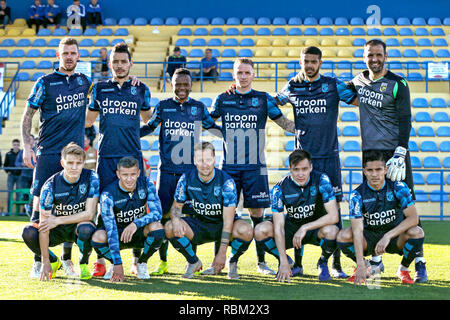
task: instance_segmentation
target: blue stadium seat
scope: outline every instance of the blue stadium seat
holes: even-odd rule
[[[425,152],[438,152],[439,150],[437,145],[435,141],[423,141],[420,146],[420,151]]]
[[[99,58],[100,56],[100,49],[97,48],[97,49],[92,50],[90,56],[90,57]]]
[[[238,54],[239,57],[253,57],[253,52],[249,49],[241,49]]]
[[[113,30],[110,28],[104,28],[100,30],[99,35],[100,36],[112,36],[113,34]]]
[[[239,45],[242,46],[254,46],[255,44],[253,40],[254,39],[249,38],[245,38],[241,40]]]
[[[403,57],[408,58],[417,58],[418,56],[418,54],[416,50],[414,49],[405,49],[403,53]]]
[[[361,147],[359,142],[354,140],[349,140],[345,142],[343,146],[343,150],[347,152],[353,152],[357,151],[357,152],[361,151]]]
[[[93,28],[87,28],[84,33],[83,35],[86,36],[96,36],[97,34],[97,30]]]
[[[207,36],[208,34],[208,30],[206,28],[202,27],[201,28],[197,28],[194,32],[193,35],[196,36]]]
[[[54,30],[52,34],[54,36],[65,36],[67,34],[66,30],[61,28],[58,28]]]
[[[344,61],[337,62],[337,69],[351,69],[351,61],[350,61],[342,60]]]
[[[318,34],[318,32],[316,28],[314,27],[308,27],[310,28],[306,28],[303,33],[306,36],[317,36]]]
[[[358,28],[353,28],[351,33],[353,37],[354,36],[365,36],[366,34],[365,30],[363,28],[357,27]]]
[[[211,25],[225,25],[225,19],[221,17],[214,17],[211,21]]]
[[[202,97],[198,100],[201,102],[208,108],[212,106],[212,99],[208,97]]]
[[[94,43],[92,39],[86,38],[84,39],[82,39],[79,44],[80,47],[90,47],[94,45]]]
[[[364,49],[357,49],[353,52],[353,56],[356,58],[362,58],[364,53]]]
[[[420,73],[416,72],[410,72],[407,77],[407,80],[410,81],[424,81],[424,77]]]
[[[51,30],[50,30],[46,28],[42,28],[38,31],[37,36],[50,36],[51,34]]]
[[[225,35],[230,36],[238,36],[239,34],[239,30],[236,28],[230,28],[226,30]]]
[[[240,25],[240,19],[236,17],[231,17],[227,19],[226,24],[227,25]]]
[[[427,38],[421,38],[417,40],[417,45],[420,46],[432,46],[431,40]]]
[[[26,72],[19,72],[17,75],[18,82],[19,81],[26,81],[30,80],[30,75]]]
[[[235,47],[239,45],[239,43],[237,39],[233,38],[228,38],[227,40],[226,38],[223,45],[226,46],[228,46]]]
[[[159,98],[155,97],[151,97],[150,101],[150,105],[151,107],[155,107],[159,102],[160,101]]]
[[[427,112],[418,112],[415,117],[415,121],[418,122],[432,122],[432,120],[431,115]]]
[[[363,18],[359,17],[352,17],[350,21],[350,25],[355,26],[363,26],[365,23]]]
[[[362,162],[360,157],[358,156],[347,156],[344,162],[344,167],[362,167]]]
[[[155,136],[159,136],[160,132],[161,126],[159,126],[154,130],[153,135]]]
[[[294,69],[298,70],[302,68],[301,67],[298,61],[294,60],[287,63],[286,68],[289,69]]]
[[[420,51],[420,57],[423,58],[433,58],[434,56],[434,54],[432,50],[430,49],[424,49]]]
[[[114,34],[116,36],[128,36],[129,34],[129,33],[128,29],[124,28],[120,28],[116,29],[116,30]]]
[[[389,17],[383,17],[381,20],[381,25],[386,26],[394,26],[395,24],[395,20],[393,18]]]
[[[391,58],[401,58],[402,56],[400,50],[396,49],[388,49],[388,56]]]
[[[401,28],[398,33],[400,37],[401,36],[413,36],[414,34],[411,28],[407,27],[403,27],[405,28]]]
[[[183,17],[181,20],[180,25],[186,26],[189,25],[189,26],[193,26],[195,21],[194,20],[192,17]]]
[[[441,38],[435,38],[433,42],[433,46],[443,46],[447,47],[448,45],[447,41],[445,40],[447,39]]]
[[[333,72],[327,72],[322,75],[329,77],[337,78],[337,75]]]
[[[31,81],[36,81],[41,77],[46,75],[46,73],[42,72],[38,72],[34,73],[31,77]]]
[[[117,20],[113,18],[105,18],[104,21],[104,25],[107,26],[113,26],[117,25]]]
[[[393,70],[396,69],[403,69],[403,66],[401,62],[399,61],[391,61],[389,62],[388,60],[387,64],[388,62],[388,68]]]
[[[430,31],[431,36],[445,36],[445,33],[442,28],[435,28],[431,29],[431,33]]]
[[[34,61],[30,60],[27,60],[22,62],[21,69],[34,69],[36,67],[36,63]]]
[[[295,142],[294,140],[290,140],[286,143],[285,147],[285,151],[293,151],[295,146]]]
[[[150,21],[150,25],[153,26],[162,26],[164,24],[164,20],[162,18],[158,17],[153,17]]]
[[[236,57],[236,53],[235,49],[224,49],[222,52],[222,57]]]
[[[272,35],[275,36],[286,36],[287,34],[287,32],[285,28],[276,28],[272,31]]]
[[[342,113],[341,117],[341,121],[358,121],[358,116],[355,112],[351,111],[346,111]]]
[[[440,185],[441,183],[441,174],[436,172],[428,174],[428,175],[426,179],[426,183],[429,185]]]
[[[197,38],[192,41],[191,46],[206,46],[206,40],[202,38]]]
[[[445,26],[450,26],[450,17],[446,17],[445,19],[444,17],[443,24]]]
[[[333,36],[334,34],[333,29],[328,27],[324,28],[323,27],[320,31],[320,36]]]
[[[416,136],[416,132],[414,128],[415,127],[411,127],[410,133],[410,137],[416,137],[417,135]]]
[[[179,19],[175,17],[168,17],[165,21],[165,25],[172,26],[178,25],[179,23]]]
[[[24,50],[20,49],[17,49],[12,51],[10,56],[13,58],[21,58],[25,56],[25,54]]]
[[[192,34],[192,30],[189,28],[182,28],[178,31],[177,35],[180,36],[191,36]]]
[[[313,25],[318,25],[318,22],[316,18],[314,17],[306,17],[304,20],[303,24],[308,26]]]
[[[414,17],[412,21],[412,25],[417,26],[426,26],[426,20],[422,17]]]
[[[429,126],[423,126],[418,129],[417,133],[419,137],[434,137],[435,135],[433,128]]]
[[[256,34],[254,29],[249,27],[245,27],[247,28],[242,29],[241,34],[243,36],[254,36]]]
[[[446,103],[444,99],[442,98],[432,98],[430,102],[430,106],[434,108],[444,108],[446,107]]]
[[[51,61],[45,60],[43,60],[39,62],[36,68],[39,69],[49,69],[53,67],[53,65]]]
[[[436,112],[433,116],[433,121],[438,122],[450,122],[450,118],[447,112]]]
[[[415,40],[411,38],[404,38],[403,40],[402,38],[401,45],[404,46],[416,46]]]
[[[418,152],[419,150],[418,144],[415,141],[409,140],[408,144],[408,148],[410,152]]]
[[[269,28],[263,27],[265,28],[259,28],[256,33],[256,35],[261,36],[270,36],[271,34],[271,32]]]
[[[430,201],[433,202],[440,202],[441,200],[441,198],[444,202],[448,202],[449,200],[449,198],[447,194],[441,194],[441,191],[439,190],[433,190],[430,195]]]
[[[399,17],[396,24],[400,26],[407,26],[411,25],[411,22],[409,18],[405,17]]]
[[[144,26],[148,24],[148,20],[144,17],[138,17],[135,19],[133,24],[136,26]]]
[[[342,132],[343,137],[344,136],[360,136],[359,130],[358,127],[354,126],[345,126]]]
[[[19,39],[17,43],[16,44],[17,47],[27,47],[31,46],[31,41],[28,39]]]
[[[98,47],[108,47],[110,43],[109,44],[109,40],[104,38],[101,38],[97,40],[94,45]]]
[[[158,171],[153,170],[153,171],[150,172],[150,177],[149,177],[152,182],[156,185],[156,182],[158,178]]]
[[[85,57],[89,57],[90,55],[89,51],[85,49],[81,49],[79,50],[80,56],[80,57],[85,58]]]
[[[427,156],[429,157],[425,157],[423,161],[423,167],[426,168],[441,168],[441,163],[438,157],[436,156]]]
[[[149,159],[148,164],[152,167],[158,166],[160,158],[160,156],[158,155],[152,155]]]
[[[450,58],[450,54],[449,50],[445,49],[440,49],[436,51],[436,57],[441,58]]]
[[[387,38],[385,42],[388,47],[396,46],[400,46],[400,43],[398,39],[396,38]]]
[[[211,38],[208,42],[208,46],[222,46],[223,44],[221,39],[217,38]]]
[[[286,18],[282,17],[274,17],[273,22],[272,20],[272,24],[278,26],[283,25],[287,25],[287,21]]]
[[[345,26],[349,25],[349,22],[347,18],[343,17],[337,17],[334,22],[335,25],[338,26]]]
[[[450,152],[450,141],[442,141],[440,144],[440,151],[443,152]]]
[[[256,19],[253,17],[244,17],[242,20],[241,24],[244,25],[248,26],[249,25],[256,25]]]
[[[352,73],[350,72],[345,72],[341,73],[338,77],[339,80],[340,78],[340,80],[345,82],[348,81],[352,80],[354,77]]]
[[[435,17],[432,17],[428,18],[427,24],[431,26],[438,26],[442,25],[442,23],[440,19],[440,18]]]
[[[341,27],[341,28],[336,29],[336,36],[350,36],[350,32],[348,28],[344,27]]]
[[[152,144],[150,148],[151,151],[159,151],[159,141],[157,140],[155,140]]]
[[[416,188],[415,192],[416,200],[414,201],[419,202],[428,202],[428,195],[424,193],[426,192],[422,190],[417,190]]]
[[[426,108],[428,107],[428,103],[426,99],[424,98],[414,98],[412,102],[412,106],[415,107],[422,108]]]
[[[210,36],[220,36],[224,35],[224,32],[222,28],[215,27],[210,30]]]
[[[45,47],[47,44],[45,39],[37,39],[33,41],[32,46],[33,47]]]
[[[219,50],[214,48],[212,50],[212,56],[216,58],[220,57],[220,55],[221,55]]]
[[[415,29],[415,35],[418,36],[429,36],[429,31],[425,28],[420,28],[422,27]]]
[[[141,150],[144,151],[148,151],[150,149],[150,145],[148,141],[143,139],[141,139],[140,142],[141,146]]]
[[[321,17],[319,20],[319,25],[324,26],[329,26],[333,25],[333,21],[332,18],[328,17]]]
[[[425,184],[425,180],[423,176],[420,172],[413,172],[413,181],[414,185],[423,185]]]
[[[221,72],[218,78],[219,81],[232,81],[233,79],[233,77],[231,72]]]
[[[376,28],[369,28],[367,32],[367,35],[370,36],[381,36],[382,34],[380,29]]]
[[[68,36],[82,36],[82,30],[80,29],[70,29],[68,33]],[[56,35],[54,31],[53,35]]]
[[[224,60],[220,62],[221,69],[233,69],[234,62],[231,60]]]
[[[363,181],[363,177],[361,173],[359,172],[352,172],[351,179],[350,181],[350,174],[347,174],[345,179],[345,183],[347,184],[358,185],[362,183]]]
[[[450,157],[445,157],[447,158],[444,158],[442,162],[442,166],[445,168],[450,168]]]
[[[186,68],[191,69],[199,69],[201,64],[201,61],[199,60],[189,60],[186,65]]]
[[[257,25],[265,25],[267,26],[271,24],[271,22],[270,18],[266,17],[259,17],[257,21]]]
[[[397,36],[397,34],[398,34],[396,29],[391,27],[384,29],[383,34],[385,36]]]
[[[366,40],[362,38],[355,38],[353,41],[353,46],[364,46],[366,42]]]
[[[448,126],[440,126],[436,131],[436,135],[440,137],[450,137],[450,127]]]
[[[298,36],[302,35],[302,32],[300,28],[293,28],[289,30],[288,33],[289,36]]]
[[[0,46],[5,47],[11,47],[16,45],[15,40],[13,39],[4,39],[1,44]]]
[[[298,26],[302,25],[302,19],[299,17],[292,17],[288,19],[288,25],[293,26]]]
[[[411,161],[411,167],[414,168],[421,168],[422,166],[420,159],[416,156],[412,156],[410,157]]]

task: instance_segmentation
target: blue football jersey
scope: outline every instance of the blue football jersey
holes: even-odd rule
[[[291,175],[286,176],[273,187],[271,191],[272,212],[284,212],[285,207],[287,212],[286,219],[299,226],[316,220],[327,213],[325,209],[324,204],[335,199],[335,195],[330,181],[327,175],[313,170],[307,183],[304,187],[297,184]]]
[[[189,207],[192,208],[192,215],[202,221],[223,223],[223,211],[224,207],[230,207],[237,206],[237,193],[234,181],[227,173],[219,169],[215,168],[214,177],[209,181],[205,183],[199,178],[196,167],[180,176],[174,197],[175,201],[179,203],[189,203]]]
[[[246,93],[222,94],[216,98],[211,113],[211,117],[215,119],[221,118],[222,124],[222,134],[224,138],[224,151],[223,168],[236,169],[256,169],[266,165],[264,150],[265,148],[265,130],[267,118],[275,120],[282,116],[282,112],[278,107],[274,98],[265,92],[257,91],[253,89]]]
[[[290,103],[293,107],[296,132],[295,137],[296,147],[307,151],[311,154],[313,158],[325,158],[337,156],[339,153],[337,133],[337,122],[339,111],[339,100],[350,103],[356,98],[356,94],[343,82],[335,78],[320,75],[318,79],[312,82],[302,79],[299,83],[291,79],[277,95],[278,100],[283,104]]]
[[[29,107],[40,110],[39,140],[37,146],[37,154],[59,154],[64,147],[70,142],[74,142],[79,146],[84,147],[84,136],[86,107],[88,103],[88,96],[92,83],[90,78],[80,73],[75,73],[71,76],[55,71],[42,77],[37,80],[27,101]]]
[[[49,211],[50,209],[53,215],[58,216],[66,216],[76,214],[86,210],[86,200],[89,198],[99,197],[99,180],[98,176],[93,170],[83,169],[79,179],[73,184],[68,182],[64,177],[64,172],[62,171],[55,174],[48,179],[41,190],[40,203],[41,209]]]
[[[369,185],[368,180],[364,182],[353,191],[350,196],[349,207],[349,217],[352,219],[364,219],[364,229],[379,232],[387,232],[395,227],[404,220],[404,215],[403,210],[414,204],[409,188],[404,182],[396,182],[386,179],[384,186],[379,190],[375,190]]]
[[[141,110],[149,110],[151,94],[149,88],[143,83],[137,86],[131,86],[131,80],[126,81],[121,87],[117,82],[110,79],[104,82],[99,82],[93,87],[89,109],[100,113],[99,140],[99,145],[98,154],[102,157],[110,157],[139,156],[141,148],[139,131],[140,125],[140,114]]]
[[[220,130],[220,127],[216,126],[203,103],[194,99],[190,98],[182,104],[177,101],[173,98],[161,100],[156,106],[149,122],[141,128],[141,136],[144,136],[154,131],[160,124],[159,142],[160,150],[159,148],[160,160],[159,169],[162,171],[181,174],[193,168],[194,147],[197,142],[200,142],[200,138],[202,131],[202,127],[206,129],[216,128]]]

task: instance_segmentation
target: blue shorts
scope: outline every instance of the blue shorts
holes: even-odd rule
[[[30,192],[33,196],[40,197],[41,190],[44,184],[50,177],[58,172],[64,170],[60,162],[61,158],[61,154],[51,154],[47,155],[39,155],[36,160],[36,163],[33,176],[33,181],[32,186]]]
[[[191,216],[181,218],[189,225],[193,232],[194,236],[190,243],[198,245],[213,242],[220,241],[222,233],[223,225],[223,221],[219,222],[206,222]],[[241,218],[237,215],[235,215],[234,220],[235,221]]]
[[[103,157],[99,156],[98,158],[96,171],[99,176],[100,182],[100,186],[99,191],[102,192],[104,188],[113,182],[118,178],[116,173],[117,169],[117,164],[122,157]],[[145,177],[145,172],[143,164],[142,154],[137,157],[133,156],[138,160],[139,164],[140,174],[141,177]]]
[[[120,240],[122,234],[125,229],[126,228],[119,228],[117,229],[119,242],[119,250],[131,248],[136,249],[144,248],[144,244],[146,240],[146,235],[144,235],[144,231],[145,225],[144,227],[138,228],[135,233],[134,233],[130,242],[126,243],[125,243]],[[103,224],[99,224],[99,225],[96,230],[104,230],[106,233],[106,230]]]
[[[384,232],[378,232],[367,230],[363,230],[363,235],[367,243],[367,248],[364,252],[364,256],[372,255],[376,255],[375,250],[375,248],[378,242],[382,239],[385,234]],[[392,238],[388,245],[387,246],[385,251],[388,253],[395,254],[403,255],[403,250],[398,248],[397,243],[399,236]]]
[[[165,172],[163,171],[159,171],[157,180],[157,184],[156,184],[162,208],[162,215],[168,217],[170,213],[170,210],[174,201],[174,197],[177,185],[180,178],[183,174]],[[192,214],[194,210],[190,208],[188,200],[184,205],[182,209],[182,214]]]
[[[243,191],[244,201],[244,208],[266,208],[270,207],[270,193],[268,181],[267,170],[265,167],[251,170],[235,170],[224,167],[223,170],[232,177],[236,185],[238,199],[236,200],[239,201],[241,190]]]
[[[298,225],[289,221],[289,220],[285,219],[285,243],[286,249],[294,248],[293,247],[293,238],[296,232],[300,229],[301,225]],[[313,230],[309,230],[306,234],[302,241],[302,244],[309,244],[313,245],[320,246],[320,239],[318,236],[319,229],[315,229]]]
[[[342,180],[340,160],[339,156],[328,158],[320,158],[312,159],[313,168],[318,171],[326,174],[329,178],[331,182],[333,189],[335,193],[337,203],[338,202],[342,202],[343,198],[342,185]]]

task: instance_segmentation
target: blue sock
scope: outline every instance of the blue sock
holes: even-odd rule
[[[319,260],[319,264],[327,263],[330,256],[333,254],[337,247],[336,240],[331,240],[323,238],[320,242],[320,245],[322,249],[322,253],[320,258]]]
[[[144,249],[138,261],[138,263],[146,263],[151,256],[159,249],[164,238],[164,229],[160,229],[149,232],[147,235],[147,237],[144,244]]]
[[[401,263],[401,265],[405,267],[409,267],[409,266],[414,259],[421,256],[421,253],[423,249],[424,238],[421,238],[417,239],[409,239],[405,244],[403,250],[404,255],[403,256]]]
[[[275,257],[279,261],[280,259],[279,254],[274,238],[270,237],[263,240],[257,241],[255,242],[258,244],[267,252]]]
[[[265,260],[265,250],[263,246],[258,243],[255,239],[256,251],[258,259],[258,262],[264,262]],[[254,228],[260,223],[264,221],[264,218],[262,217],[252,217],[252,216],[250,217],[253,223],[253,228]]]
[[[304,245],[302,245],[300,249],[298,249],[294,248],[294,255],[295,263],[294,265],[298,267],[302,267],[302,261],[304,249]]]
[[[356,259],[354,246],[352,242],[337,242],[337,245],[342,252],[349,258],[356,262]]]
[[[247,250],[251,243],[251,241],[245,241],[241,239],[237,238],[235,238],[231,243],[232,250],[232,255],[229,262],[233,263],[238,262],[239,257]]]
[[[196,263],[199,260],[193,249],[191,242],[187,237],[181,237],[183,238],[176,237],[174,237],[170,239],[169,240],[176,250],[178,250],[186,259],[190,264]]]
[[[91,255],[92,249],[91,240],[92,236],[96,229],[93,225],[89,224],[82,224],[77,227],[77,233],[78,235],[76,241],[81,253],[79,261],[80,264],[88,264],[90,253]]]
[[[106,259],[112,263],[112,257],[108,243],[100,243],[92,241],[91,240],[91,244],[93,248],[94,248],[98,255],[99,256]]]

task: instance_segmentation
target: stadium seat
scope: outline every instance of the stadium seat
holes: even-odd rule
[[[191,69],[199,69],[201,64],[201,61],[199,60],[191,60],[187,62],[186,67],[186,68]]]
[[[358,136],[360,135],[358,127],[354,126],[345,126],[342,132],[343,137],[344,136]]]
[[[208,18],[206,17],[200,17],[195,20],[195,24],[198,25],[206,26],[210,24],[210,22]]]
[[[417,133],[419,137],[434,137],[435,135],[433,128],[429,126],[423,126],[418,129]]]
[[[424,49],[420,51],[420,55],[418,55],[422,58],[433,58],[434,56],[434,54],[432,50],[430,49]]]
[[[446,107],[446,103],[444,99],[442,98],[432,98],[430,102],[430,107],[437,108],[444,108]]]
[[[423,159],[423,167],[426,168],[441,168],[441,163],[438,157],[434,156],[428,156]]]
[[[403,27],[405,28],[401,28],[398,32],[400,37],[401,36],[413,36],[414,34],[411,28],[407,27]]]
[[[288,25],[293,26],[298,26],[302,25],[302,19],[299,17],[292,17],[288,19]]]
[[[227,19],[226,24],[229,25],[240,25],[240,19],[236,17],[231,17]]]
[[[99,47],[108,47],[109,45],[110,44],[108,39],[102,38],[100,39],[99,39],[95,42],[94,46]]]
[[[438,152],[438,147],[435,141],[423,141],[420,146],[420,151],[425,152]]]
[[[84,33],[83,35],[86,36],[96,36],[97,34],[97,30],[93,28],[87,28]]]
[[[226,30],[225,35],[230,36],[238,36],[239,34],[239,30],[236,28],[230,28]]]
[[[349,22],[347,18],[343,17],[337,17],[335,20],[334,24],[337,26],[345,26],[349,25]]]
[[[415,117],[415,121],[418,122],[431,122],[432,120],[431,115],[427,112],[418,112]]]
[[[289,30],[288,33],[289,36],[298,36],[302,35],[302,32],[300,28],[293,28]]]
[[[351,61],[339,61],[337,64],[337,69],[351,69],[352,64]]]
[[[200,101],[208,108],[212,106],[212,99],[208,97],[202,97],[198,100]]]
[[[182,36],[191,36],[192,34],[192,30],[189,28],[182,28],[178,31],[177,35]]]
[[[100,56],[100,49],[97,48],[97,49],[92,50],[90,56],[91,57],[95,58],[99,58]]]
[[[362,162],[360,157],[358,156],[347,156],[344,162],[344,167],[362,167]]]
[[[445,168],[450,168],[450,157],[445,157],[447,158],[444,158],[442,162],[442,166]]]
[[[150,179],[156,186],[156,182],[158,178],[158,171],[153,170],[153,171],[150,172]]]
[[[36,67],[36,63],[34,61],[30,60],[27,60],[22,62],[21,69],[34,69]]]
[[[440,137],[450,137],[450,127],[446,126],[443,126],[439,127],[436,131],[436,135]]]
[[[418,152],[419,150],[418,144],[415,141],[409,140],[408,144],[408,148],[410,152]]]
[[[410,26],[411,24],[411,22],[409,18],[407,17],[399,17],[396,24],[400,26]]]
[[[160,156],[158,155],[152,155],[149,159],[148,163],[151,167],[155,167],[158,166],[160,158]]]
[[[436,51],[436,57],[441,58],[450,58],[450,52],[446,49],[440,49]]]
[[[225,25],[225,19],[221,17],[214,17],[211,21],[211,25]]]
[[[354,39],[352,44],[354,45],[352,46],[364,46],[366,42],[366,40],[362,38],[356,38],[357,39]]]
[[[286,18],[282,17],[274,17],[273,22],[272,20],[272,24],[278,26],[282,25],[286,25],[288,24],[286,20]]]
[[[293,151],[295,146],[295,142],[294,140],[290,140],[286,143],[285,148],[284,150],[287,151]]]
[[[104,28],[100,30],[99,35],[100,36],[112,36],[113,34],[113,30],[110,28]]]
[[[238,40],[234,38],[228,38],[227,40],[226,38],[223,45],[226,46],[235,47],[239,45]]]
[[[420,27],[415,30],[415,36],[429,36],[429,31],[425,28]]]
[[[192,41],[191,46],[206,46],[206,40],[202,38],[197,38]]]
[[[364,19],[360,17],[352,17],[350,20],[350,25],[355,26],[363,26],[365,23]]]
[[[445,33],[442,28],[435,28],[431,29],[431,33],[430,31],[431,36],[445,36]]]
[[[441,174],[436,172],[428,174],[428,175],[426,179],[426,183],[429,185],[440,185],[441,183]],[[444,184],[444,180],[442,176],[442,181]]]
[[[424,98],[414,98],[412,104],[413,107],[420,108],[426,108],[428,107],[428,103],[426,99]]]
[[[351,47],[352,45],[352,41],[348,38],[340,38],[339,40],[338,38],[336,42],[337,46],[344,47]]]
[[[391,61],[389,62],[388,60],[387,64],[388,62],[388,68],[391,69],[403,69],[403,66],[401,62],[399,61]]]
[[[394,26],[395,24],[395,20],[393,18],[389,17],[383,17],[381,20],[381,25],[386,26]]]
[[[165,21],[165,25],[170,26],[175,26],[179,24],[179,19],[175,17],[168,17]]]
[[[407,80],[410,81],[424,81],[424,76],[423,78],[422,74],[415,72],[410,72],[407,77]]]
[[[303,33],[306,36],[317,36],[318,34],[318,32],[316,28],[308,27],[310,28],[306,28]]]
[[[80,56],[80,57],[85,58],[85,57],[89,57],[90,55],[89,51],[85,49],[81,49],[79,50]]]
[[[9,53],[8,50],[2,49],[0,51],[0,58],[4,58],[9,57]]]
[[[412,156],[410,157],[411,163],[411,167],[414,168],[421,168],[422,166],[420,159],[416,156]]]
[[[117,23],[116,19],[112,18],[105,18],[104,21],[104,25],[107,26],[113,26],[117,25]]]
[[[415,40],[411,38],[403,38],[401,42],[401,46],[416,46]]]
[[[38,31],[37,36],[50,36],[51,34],[51,30],[46,28],[42,28]]]
[[[440,152],[450,152],[450,141],[442,141],[440,144]]]
[[[253,55],[252,51],[249,49],[241,49],[238,54],[238,57],[252,57]]]
[[[242,29],[241,34],[243,36],[254,36],[256,34],[254,29],[249,27]]]
[[[41,72],[37,72],[33,74],[31,78],[31,81],[36,81],[41,77],[46,75],[46,73]]]
[[[148,141],[143,139],[141,139],[140,142],[142,151],[148,151],[150,149],[150,145]]]
[[[318,25],[318,22],[316,18],[314,17],[306,17],[304,20],[303,24],[306,26],[317,25]]]
[[[396,29],[394,28],[385,28],[383,32],[383,35],[386,36],[397,36],[397,34],[398,34]]]
[[[16,49],[15,51],[14,49],[10,56],[13,58],[21,58],[25,56],[25,54],[24,50],[20,49]]]
[[[344,27],[336,29],[336,36],[350,36],[350,32],[348,28]]]
[[[421,38],[417,40],[417,45],[420,46],[432,46],[431,40],[427,38]]]
[[[256,35],[261,36],[270,36],[271,34],[271,32],[269,28],[263,27],[265,28],[259,28],[256,33]]]
[[[349,140],[345,142],[343,146],[343,150],[347,152],[357,152],[361,151],[361,147],[359,142],[354,140]]]
[[[92,39],[84,38],[86,39],[82,39],[79,44],[80,47],[90,47],[94,45],[94,43]]]
[[[417,26],[426,26],[426,20],[422,17],[414,17],[412,20],[412,25]]]
[[[255,44],[253,40],[254,39],[249,38],[245,38],[241,40],[239,45],[242,46],[254,46]]]
[[[68,33],[68,36],[74,37],[78,36],[82,36],[82,30],[80,29],[70,29]],[[56,35],[55,33],[52,35]],[[55,32],[57,30],[56,28]]]
[[[117,25],[122,26],[131,26],[132,24],[132,20],[130,18],[126,17],[121,17],[123,18],[120,18],[117,24]]]
[[[155,140],[152,144],[150,148],[151,151],[159,151],[159,141],[157,140]]]
[[[207,36],[208,34],[208,30],[206,28],[202,27],[201,28],[197,28],[194,32],[193,35],[196,36]]]
[[[222,57],[236,57],[236,53],[235,49],[224,49],[222,53]]]
[[[286,36],[287,34],[287,33],[285,28],[276,28],[272,31],[272,35],[275,36]]]
[[[224,32],[222,28],[215,27],[210,30],[210,36],[220,36],[224,35]]]
[[[125,43],[125,40],[121,38],[117,38],[113,40],[112,40],[111,44],[109,45],[114,46],[118,43],[123,43],[121,42]]]
[[[259,47],[267,47],[271,46],[271,41],[269,39],[265,38],[259,38],[258,40],[257,38],[256,46]]]
[[[39,69],[49,69],[53,67],[53,65],[51,61],[45,60],[43,60],[39,62],[36,68]]]
[[[320,36],[333,36],[334,34],[333,30],[334,29],[326,27],[328,28],[322,28],[320,31]]]
[[[436,112],[433,116],[433,121],[438,122],[450,122],[450,118],[447,112]]]
[[[351,175],[351,181],[350,178],[350,173],[346,175],[345,182],[347,184],[358,185],[362,183],[363,181],[363,177],[361,173],[359,172],[352,172]]]
[[[45,39],[37,39],[33,41],[32,46],[33,47],[45,47],[47,44]]]
[[[388,49],[388,56],[391,58],[400,58],[402,57],[401,52],[397,49]]]
[[[413,181],[414,185],[423,185],[425,184],[425,180],[422,174],[423,173],[417,172],[413,172]]]
[[[369,28],[367,32],[367,35],[370,36],[381,36],[382,34],[380,29],[376,28]]]
[[[30,80],[30,75],[26,72],[19,72],[17,75],[18,82],[19,81],[26,81]]]
[[[400,43],[398,39],[396,38],[387,38],[385,42],[388,47],[396,46],[400,46]]]
[[[200,58],[204,56],[203,51],[204,50],[198,49],[192,49],[189,54],[189,57],[193,58],[195,57]]]
[[[221,72],[218,78],[219,81],[232,81],[233,79],[233,77],[231,72]]]
[[[257,49],[256,49],[255,53],[255,57],[269,57],[270,55],[270,51],[268,49],[264,48],[259,48]]]
[[[405,49],[403,53],[403,57],[408,58],[417,58],[418,56],[418,54],[416,50],[414,49]]]
[[[445,202],[448,202],[449,200],[449,198],[447,194],[442,194],[440,190],[433,190],[430,195],[429,197],[431,202],[441,202],[441,200]]]
[[[192,17],[183,17],[181,20],[180,25],[187,26],[185,25],[193,26],[195,21],[194,20]]]
[[[136,26],[144,26],[148,24],[148,20],[144,17],[138,17],[135,19],[133,24]]]
[[[450,18],[449,17],[445,17],[447,18],[444,18],[443,25],[446,26],[450,26]]]
[[[333,25],[333,21],[332,18],[328,17],[321,17],[319,20],[319,25],[325,26],[329,26]]]
[[[208,42],[208,46],[222,46],[223,44],[221,39],[217,38],[211,38]]]
[[[355,112],[351,111],[345,111],[347,112],[343,112],[341,116],[341,121],[358,121],[358,116]]]
[[[443,46],[447,47],[448,45],[447,41],[445,40],[447,39],[441,38],[436,38],[438,39],[434,39],[433,44],[433,46]]]
[[[435,17],[432,17],[428,18],[427,24],[431,26],[438,26],[442,25],[442,23],[440,19],[440,18]]]
[[[17,47],[27,47],[31,46],[31,41],[28,39],[19,39],[16,44]]]
[[[425,194],[425,191],[416,189],[415,192],[416,200],[414,201],[419,202],[428,202],[428,196],[429,195]]]
[[[270,18],[266,17],[259,17],[257,20],[257,25],[265,25],[267,26],[271,24],[271,22]]]
[[[0,46],[5,47],[11,47],[16,45],[14,44],[16,44],[14,39],[4,39],[1,44]]]
[[[354,36],[365,36],[366,34],[365,30],[363,28],[357,27],[358,28],[353,28],[351,33],[353,37]]]

